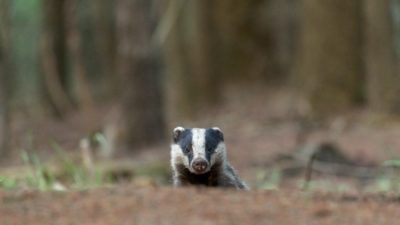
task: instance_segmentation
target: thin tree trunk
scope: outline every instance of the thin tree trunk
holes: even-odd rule
[[[9,107],[10,89],[10,85],[9,78],[11,77],[9,48],[10,44],[10,40],[9,19],[9,1],[4,0],[0,2],[0,62],[0,159],[2,159],[10,154],[10,128]]]
[[[126,131],[126,135],[123,140],[126,145],[132,149],[136,147],[155,143],[159,141],[164,137],[165,125],[163,107],[161,93],[161,78],[160,69],[159,52],[151,41],[156,21],[152,12],[155,1],[147,0],[121,0],[117,2],[117,25],[118,47],[117,55],[119,64],[118,67],[118,72],[123,81],[120,88],[123,92],[122,121]]]
[[[9,149],[9,126],[8,109],[7,98],[5,95],[5,88],[3,84],[0,88],[0,157],[4,157],[4,156],[8,155]],[[0,82],[4,83],[5,77],[4,69],[0,68],[0,77]],[[4,65],[0,65],[2,67]]]
[[[367,77],[367,94],[370,107],[376,112],[389,113],[400,113],[400,83],[399,74],[396,67],[393,27],[390,10],[390,0],[365,0],[365,25],[366,29],[365,52],[366,54],[365,61]]]
[[[9,123],[9,114],[7,90],[8,89],[6,85],[8,83],[7,80],[7,76],[5,66],[6,68],[4,57],[4,52],[1,48],[0,50],[0,104],[0,157],[8,156],[9,152],[9,134],[10,130]],[[4,47],[0,46],[0,48]],[[2,44],[1,42],[0,45]]]

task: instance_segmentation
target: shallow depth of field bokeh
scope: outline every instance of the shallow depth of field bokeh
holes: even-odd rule
[[[108,224],[130,218],[129,208],[136,209],[133,224],[173,224],[174,220],[163,219],[180,215],[179,224],[195,224],[209,214],[209,224],[230,224],[234,221],[244,224],[276,224],[317,223],[321,219],[327,220],[327,224],[392,224],[394,208],[399,207],[400,177],[400,0],[151,0],[0,0],[0,196],[5,206],[0,206],[0,214],[7,224],[22,224],[31,220],[41,224],[51,223],[53,216],[62,224],[73,224],[83,220],[88,224]],[[236,194],[223,190],[172,189],[169,153],[172,131],[175,126],[194,127],[220,127],[224,135],[230,161],[251,187],[252,192]],[[214,199],[219,199],[222,208],[214,216],[213,205],[199,212],[189,199],[191,195],[197,196],[195,202],[212,205]],[[238,201],[251,204],[246,213],[241,210]],[[40,214],[38,207],[48,205],[49,213]],[[385,217],[374,216],[376,209],[384,209]],[[74,209],[65,209],[77,199],[81,200]],[[56,208],[52,201],[62,197],[61,206]],[[108,201],[118,202],[116,208],[107,208]],[[140,206],[142,197],[146,203],[142,212]],[[155,208],[147,201],[160,203]],[[81,191],[88,191],[87,196],[81,197]],[[272,202],[267,208],[262,200]],[[102,210],[91,210],[98,205]]]

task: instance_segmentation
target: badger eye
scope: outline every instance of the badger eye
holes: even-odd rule
[[[213,151],[213,149],[211,148],[206,148],[206,150],[208,153],[212,153]]]
[[[184,153],[190,153],[192,151],[192,147],[193,146],[190,145],[186,146],[183,150]]]

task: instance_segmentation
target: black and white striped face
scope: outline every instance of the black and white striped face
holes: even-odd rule
[[[226,153],[223,135],[220,129],[216,127],[212,128],[191,128],[176,127],[173,132],[173,142],[171,146],[171,162],[173,166],[181,164],[185,166],[191,172],[197,174],[202,174],[208,172],[213,165],[217,162],[223,162]]]

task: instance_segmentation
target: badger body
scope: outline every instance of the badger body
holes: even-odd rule
[[[199,185],[215,187],[224,187],[240,189],[248,189],[247,185],[241,180],[227,159],[226,147],[224,143],[224,139],[223,134],[218,127],[203,129],[205,128],[190,128],[176,127],[173,132],[173,142],[171,145],[171,164],[173,172],[173,178],[174,186]]]

